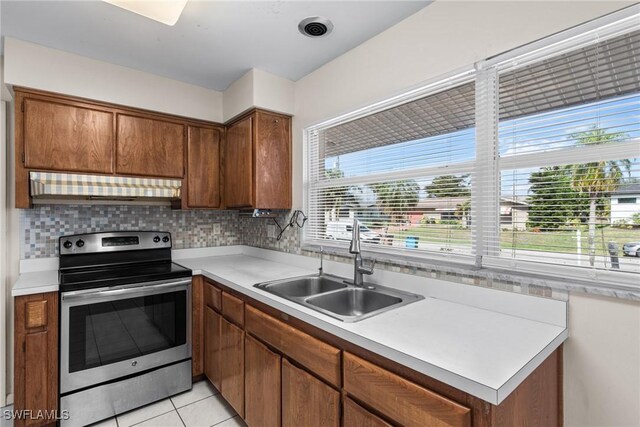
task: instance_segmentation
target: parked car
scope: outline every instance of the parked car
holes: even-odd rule
[[[624,255],[640,257],[640,242],[631,242],[629,243],[625,243],[623,246],[623,251]]]
[[[327,223],[326,236],[331,239],[337,240],[350,241],[352,237],[353,225],[353,220],[345,220],[343,221],[334,221]],[[363,243],[370,243],[379,244],[381,240],[381,235],[371,230],[363,224],[359,223],[360,231],[360,238]]]

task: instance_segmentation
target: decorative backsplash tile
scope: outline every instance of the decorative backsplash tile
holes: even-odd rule
[[[163,206],[63,205],[40,205],[32,209],[21,211],[21,254],[23,259],[53,257],[58,255],[58,238],[63,235],[116,230],[156,230],[172,232],[174,249],[236,245],[241,244],[316,257],[320,256],[317,252],[302,249],[301,230],[293,226],[284,231],[281,240],[269,236],[269,227],[277,234],[278,230],[273,219],[240,217],[236,211],[218,211],[202,210],[182,211]],[[451,269],[432,267],[411,261],[404,261],[378,258],[377,268],[425,277],[519,293],[562,299],[567,299],[566,290],[551,286],[543,281],[531,281],[515,276],[504,277],[499,274],[483,274],[462,269]],[[326,259],[344,263],[353,263],[352,257],[338,253],[325,254]],[[288,214],[275,218],[282,225],[286,224],[290,218]]]
[[[64,235],[106,231],[155,230],[172,232],[174,249],[235,245],[242,243],[238,214],[234,211],[186,210],[174,210],[165,206],[63,205],[40,205],[28,210],[21,210],[20,216],[21,228],[21,258],[26,259],[58,256],[58,238]]]

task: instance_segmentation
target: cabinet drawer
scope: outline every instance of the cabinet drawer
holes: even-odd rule
[[[204,301],[205,305],[221,313],[221,307],[222,291],[215,286],[215,283],[205,278],[204,291]]]
[[[287,356],[293,359],[320,377],[337,387],[341,385],[340,364],[340,350],[292,327],[248,305],[246,311],[246,331],[256,336],[276,348]]]
[[[241,300],[225,292],[222,292],[222,312],[224,317],[236,324],[244,328],[244,302]]]
[[[344,369],[344,390],[348,393],[402,425],[429,426],[470,426],[471,416],[470,409],[461,405],[353,355],[345,352],[343,357]]]

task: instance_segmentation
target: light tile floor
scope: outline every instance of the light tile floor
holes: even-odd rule
[[[92,427],[128,427],[132,426],[141,427],[247,427],[244,422],[219,394],[219,392],[206,380],[193,384],[192,390],[120,415],[114,418],[93,425]]]
[[[128,427],[132,426],[141,427],[247,427],[244,422],[219,394],[219,392],[206,380],[193,384],[192,390],[120,415],[116,417],[94,424],[90,427]],[[2,419],[1,427],[11,427],[13,423],[9,420]]]

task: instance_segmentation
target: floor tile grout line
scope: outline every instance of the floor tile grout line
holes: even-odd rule
[[[170,400],[174,408],[174,410],[179,418],[183,426],[186,427],[186,423],[185,422],[182,418],[179,412],[177,407],[171,398],[170,399]]]
[[[221,424],[227,421],[236,417],[236,416],[240,416],[237,414],[233,416],[231,416],[231,417],[221,421],[217,423],[210,426],[211,427],[213,427]]]
[[[213,397],[219,394],[220,393],[216,393],[199,399],[181,406],[179,407],[175,406],[175,404],[172,400],[172,403],[176,409],[176,410],[190,405],[201,401],[208,398]]]
[[[172,402],[171,402],[174,407],[174,409],[156,415],[144,420],[138,422],[129,426],[129,427],[133,427],[142,423],[153,419],[166,414],[175,410],[175,406],[174,406]],[[150,404],[145,406],[149,406],[153,404],[154,403]],[[116,419],[116,423],[118,423],[117,418]],[[158,403],[160,402],[155,402]]]

